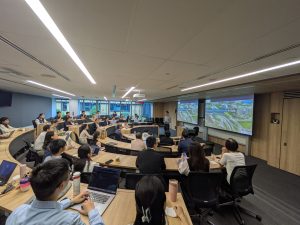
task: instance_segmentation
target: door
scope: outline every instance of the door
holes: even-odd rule
[[[300,98],[296,98],[292,99],[284,99],[283,113],[282,128],[281,148],[280,157],[280,168],[287,171],[295,174],[300,176],[300,117]]]

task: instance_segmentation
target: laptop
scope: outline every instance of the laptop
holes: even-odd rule
[[[116,194],[120,176],[121,170],[114,169],[110,168],[105,168],[97,166],[95,166],[91,175],[90,181],[87,190],[89,193],[91,199],[94,203],[95,207],[98,211],[100,215],[102,215],[114,198]],[[70,208],[72,208],[78,210],[82,209],[80,203],[79,205],[75,205]]]
[[[0,166],[0,186],[2,186],[6,184],[13,172],[16,167],[17,164],[9,161],[3,160]]]

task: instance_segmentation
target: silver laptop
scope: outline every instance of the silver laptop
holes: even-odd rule
[[[102,215],[114,198],[116,194],[120,176],[121,171],[116,169],[108,168],[106,168],[95,166],[91,175],[90,181],[87,190],[89,193],[91,199],[94,203],[95,207],[98,211],[100,215]],[[73,208],[79,210],[81,209],[81,205],[76,205],[71,208]]]

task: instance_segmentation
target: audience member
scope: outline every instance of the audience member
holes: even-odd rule
[[[35,121],[36,125],[47,123],[46,119],[45,118],[45,114],[44,113],[40,113],[38,117],[37,117]]]
[[[147,148],[146,150],[139,152],[139,153],[136,160],[136,166],[139,170],[141,173],[148,174],[158,174],[162,173],[162,171],[166,169],[166,164],[165,166],[164,158],[160,153],[156,152],[155,153],[155,148],[157,148],[156,138],[155,138],[151,136],[146,139]]]
[[[136,132],[136,139],[131,141],[131,149],[136,150],[145,150],[147,148],[145,143],[142,139],[142,135],[139,131],[137,134]]]
[[[245,164],[245,158],[243,153],[237,151],[238,149],[238,145],[237,141],[231,138],[228,138],[225,143],[225,147],[222,148],[222,156],[220,161],[219,162],[221,166],[225,166],[227,174],[227,180],[229,184],[230,182],[231,173],[236,166],[244,166]]]
[[[169,146],[174,145],[174,141],[171,137],[170,139],[171,134],[169,130],[166,130],[165,132],[165,136],[161,136],[160,139],[160,146]]]
[[[186,129],[182,131],[182,139],[180,141],[178,145],[178,151],[181,155],[181,153],[187,153],[185,154],[189,155],[188,151],[189,147],[192,142],[191,138],[189,138],[188,133],[188,132]]]
[[[88,216],[90,225],[104,225],[103,221],[97,210],[96,210],[92,201],[88,198],[88,194],[86,191],[71,199],[66,198],[58,202],[57,201],[61,193],[67,186],[70,178],[68,162],[64,159],[54,159],[39,165],[33,169],[30,178],[30,183],[36,198],[31,204],[26,204],[22,205],[13,211],[6,221],[6,225],[35,225],[40,224],[47,225],[60,224],[81,225],[85,223],[81,219],[80,214],[73,211],[63,210],[74,204],[78,204],[83,202],[81,213]]]
[[[87,124],[82,124],[82,126],[80,128],[79,142],[82,144],[87,144],[88,142],[87,138],[88,139],[92,139],[93,137],[93,136],[89,134],[88,129],[89,131],[89,128]]]
[[[87,172],[91,173],[93,170],[94,166],[98,166],[99,164],[95,162],[93,162],[91,158],[92,156],[92,151],[90,146],[86,144],[81,146],[78,149],[78,155],[79,159],[74,161],[74,171],[78,171],[82,173],[83,172]]]
[[[51,141],[49,145],[49,149],[51,153],[52,154],[46,157],[45,156],[44,162],[55,159],[62,158],[62,154],[66,149],[67,145],[65,140],[61,139],[57,139],[52,141]]]

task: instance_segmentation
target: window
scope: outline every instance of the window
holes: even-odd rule
[[[56,102],[56,112],[60,111],[61,112],[63,116],[69,111],[69,100],[65,99],[57,99],[55,100]]]
[[[142,104],[134,102],[132,102],[132,112],[131,114],[133,118],[136,113],[139,117],[140,120],[142,116]]]
[[[110,108],[108,107],[109,105],[108,101],[98,101],[98,109],[96,109],[100,111],[100,115],[107,115],[109,114],[108,110]]]
[[[122,115],[126,118],[126,117],[131,115],[131,102],[127,101],[123,101],[122,103],[121,101],[121,111],[120,111]]]
[[[153,104],[148,102],[144,102],[143,107],[143,116],[144,118],[149,119],[153,117],[152,114],[153,116]]]
[[[115,111],[119,117],[120,115],[120,107],[121,109],[120,105],[120,101],[110,101],[110,110],[109,114],[112,115]]]
[[[97,107],[96,100],[79,100],[79,111],[80,109],[79,115],[81,112],[82,111],[86,111],[87,116],[88,115],[92,115],[96,113],[97,109]]]

